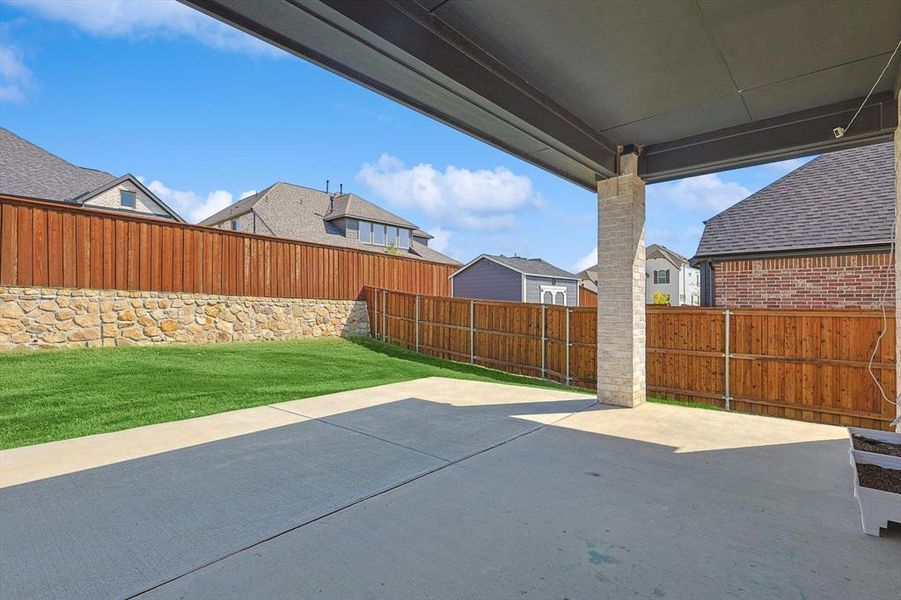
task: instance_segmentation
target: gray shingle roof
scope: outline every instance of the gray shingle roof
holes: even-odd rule
[[[332,220],[344,217],[354,218],[413,229],[417,229],[416,225],[352,193],[338,195],[334,197],[332,210],[325,216],[325,220]]]
[[[4,128],[0,128],[0,193],[4,194],[58,201],[69,201],[116,179],[113,175],[105,172],[76,166],[18,136]]]
[[[328,245],[384,254],[386,248],[363,243],[356,239],[345,237],[331,221],[326,221],[325,217],[333,213],[330,209],[330,195],[323,191],[287,183],[279,182],[262,191],[235,203],[200,222],[200,225],[216,225],[253,209],[260,222],[260,231],[268,230],[275,236]],[[458,265],[457,261],[411,239],[411,249],[407,252],[399,251],[399,255],[411,258]]]
[[[891,142],[824,154],[715,216],[707,222],[695,258],[787,251],[796,251],[889,244],[894,216],[895,192],[893,146]]]
[[[655,258],[659,257],[667,260],[677,267],[681,267],[689,262],[687,258],[664,246],[653,244],[646,247],[646,258]]]
[[[244,198],[239,200],[219,211],[200,221],[198,225],[213,225],[243,214],[249,211],[273,186],[271,186]]]
[[[516,270],[528,275],[559,278],[578,279],[576,275],[555,266],[539,258],[510,257],[502,255],[484,255],[487,257]]]

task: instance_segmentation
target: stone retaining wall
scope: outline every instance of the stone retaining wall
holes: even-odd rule
[[[0,286],[0,350],[144,345],[162,343],[201,343],[367,335],[369,328],[366,306],[364,301],[290,299],[207,295],[199,294],[56,288],[28,288]]]

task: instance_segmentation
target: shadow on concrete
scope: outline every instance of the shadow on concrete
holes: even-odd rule
[[[114,598],[147,592],[147,596],[200,598],[353,597],[459,597],[834,598],[885,599],[898,592],[901,536],[875,539],[862,534],[851,492],[846,440],[830,440],[677,454],[671,446],[606,435],[567,426],[543,426],[534,417],[586,409],[576,416],[584,424],[618,409],[592,407],[588,400],[459,407],[412,398],[0,490],[0,596],[7,598]]]

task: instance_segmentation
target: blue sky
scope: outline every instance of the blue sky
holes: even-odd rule
[[[141,176],[153,191],[193,222],[249,193],[280,180],[322,189],[326,179],[389,208],[435,235],[434,246],[464,262],[483,252],[539,256],[572,271],[587,265],[596,246],[596,195],[407,108],[173,2],[108,0],[77,2],[0,0],[0,125],[78,165]],[[647,240],[692,256],[703,228],[702,221],[802,164],[796,160],[649,186],[647,190]]]

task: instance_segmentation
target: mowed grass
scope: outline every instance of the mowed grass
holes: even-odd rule
[[[30,352],[9,352],[0,354],[0,448],[10,448],[212,414],[225,411],[433,376],[565,389],[562,385],[421,355],[366,338],[351,340],[337,339],[210,345],[141,347]]]

